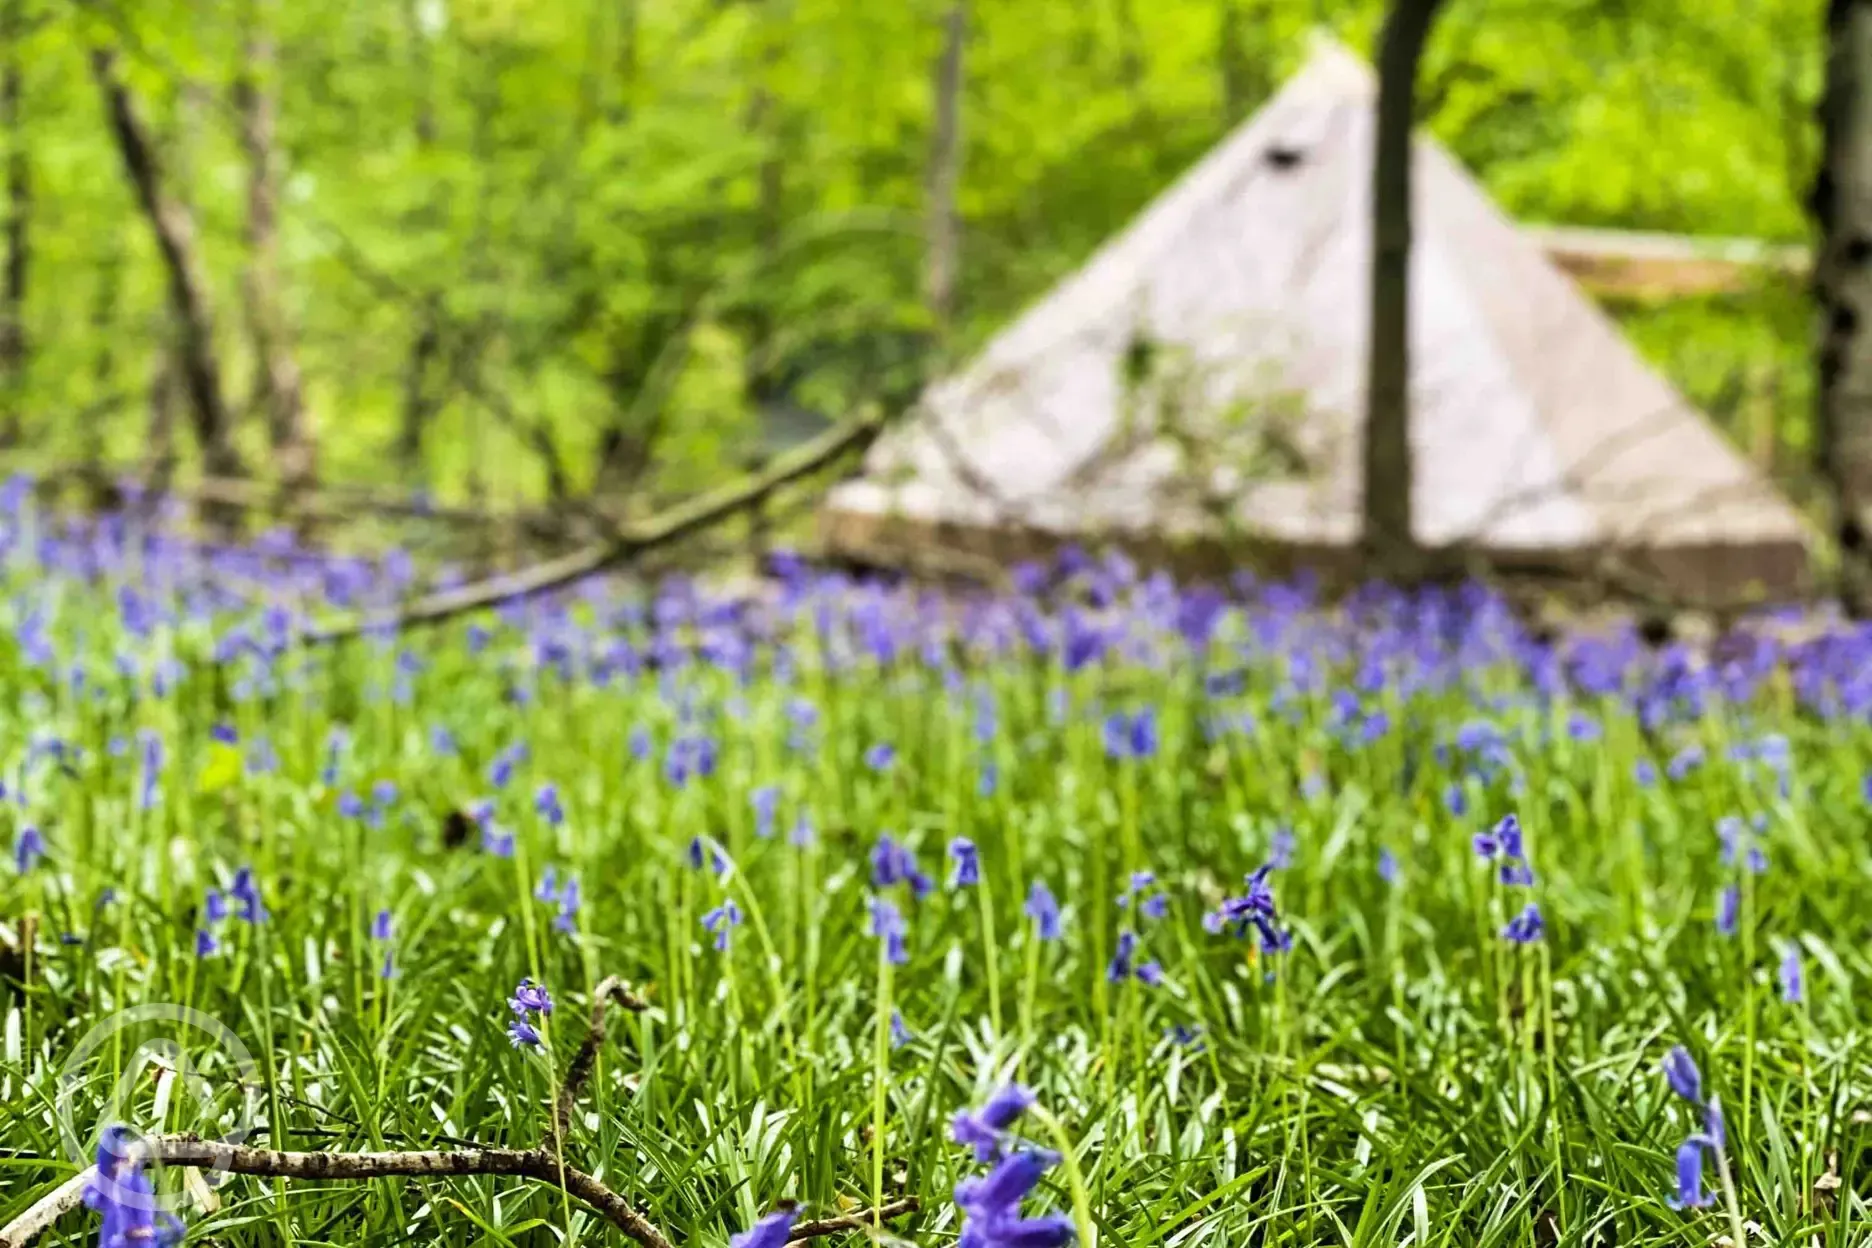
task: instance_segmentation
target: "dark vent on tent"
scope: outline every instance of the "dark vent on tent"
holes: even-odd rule
[[[1289,170],[1299,165],[1305,156],[1304,149],[1293,145],[1276,143],[1271,145],[1265,150],[1264,157],[1268,164],[1278,170]]]

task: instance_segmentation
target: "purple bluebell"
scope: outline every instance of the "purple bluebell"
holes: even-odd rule
[[[1452,782],[1446,788],[1444,794],[1444,803],[1446,808],[1451,815],[1458,818],[1465,816],[1468,809],[1467,795],[1461,782]]]
[[[1804,968],[1798,944],[1789,942],[1784,950],[1778,969],[1778,980],[1782,1002],[1792,1004],[1802,1003],[1805,995]]]
[[[895,761],[896,755],[895,747],[887,743],[880,742],[869,747],[864,754],[864,762],[869,769],[875,772],[883,772],[889,770]]]
[[[997,1156],[1007,1139],[1006,1130],[1036,1101],[1032,1090],[1019,1084],[1009,1084],[995,1091],[979,1111],[959,1110],[952,1119],[951,1136],[955,1142],[972,1148],[978,1161],[985,1163]]]
[[[145,1158],[140,1139],[128,1126],[110,1125],[102,1131],[96,1153],[94,1171],[83,1192],[82,1201],[86,1208],[101,1214],[99,1248],[169,1248],[182,1240],[186,1228],[174,1214],[162,1209],[144,1166]]]
[[[1119,932],[1116,948],[1107,968],[1107,979],[1116,984],[1132,977],[1138,940],[1137,933],[1128,929]]]
[[[507,1030],[512,1045],[516,1048],[528,1047],[535,1048],[541,1046],[542,1038],[538,1030],[530,1023],[522,1018],[516,1018],[510,1021]]]
[[[202,958],[212,956],[220,950],[220,942],[213,932],[205,928],[200,928],[195,932],[194,950],[197,957]]]
[[[803,811],[795,821],[788,837],[789,844],[798,849],[810,848],[814,840],[814,830],[810,815]]]
[[[556,867],[549,865],[543,869],[541,880],[534,890],[534,899],[544,903],[554,903],[558,900],[559,892]]]
[[[366,806],[363,800],[355,793],[348,790],[340,794],[337,804],[337,808],[341,816],[354,819],[363,817],[366,812]]]
[[[687,861],[692,869],[699,870],[706,868],[718,876],[725,874],[729,866],[729,860],[722,848],[710,839],[698,835],[692,838],[687,849]]]
[[[393,923],[392,912],[386,908],[378,911],[374,917],[371,928],[371,939],[382,942],[391,940],[393,933]]]
[[[237,870],[229,891],[231,895],[239,904],[236,914],[239,919],[250,924],[263,923],[270,915],[263,902],[253,868],[249,866],[242,866]]]
[[[1199,1025],[1177,1023],[1165,1028],[1165,1037],[1178,1047],[1200,1048],[1203,1028]]]
[[[523,1017],[529,1011],[549,1016],[554,1007],[550,994],[544,985],[535,983],[529,978],[523,978],[516,987],[512,996],[508,1001],[509,1008],[517,1016]]]
[[[948,844],[948,854],[952,863],[950,887],[959,888],[979,884],[981,877],[979,855],[976,845],[966,837],[955,837]]]
[[[159,788],[164,759],[162,737],[152,729],[141,729],[138,734],[140,753],[138,809],[146,811],[154,807],[160,795]]]
[[[753,1227],[730,1237],[729,1248],[784,1248],[789,1242],[790,1233],[799,1215],[798,1209],[788,1208],[770,1213],[759,1219]]]
[[[1641,788],[1650,788],[1656,785],[1658,778],[1658,772],[1655,764],[1649,760],[1641,759],[1634,764],[1633,771],[1634,782]]]
[[[1154,960],[1139,963],[1135,969],[1135,978],[1141,983],[1150,987],[1156,987],[1162,985],[1165,979],[1164,973],[1160,964]]]
[[[516,848],[516,838],[513,832],[491,819],[480,822],[482,850],[499,858],[510,859],[514,856]]]
[[[1702,1209],[1713,1203],[1713,1197],[1705,1191],[1702,1185],[1704,1143],[1700,1137],[1693,1135],[1681,1144],[1676,1155],[1676,1193],[1666,1200],[1672,1209]]]
[[[755,820],[754,834],[761,839],[772,838],[780,796],[780,789],[772,784],[755,788],[749,796]]]
[[[237,744],[239,740],[239,734],[234,726],[224,721],[218,721],[210,727],[210,738],[216,742],[231,746]]]
[[[1725,936],[1733,935],[1739,927],[1742,897],[1740,887],[1733,883],[1724,887],[1719,895],[1715,923],[1718,933]]]
[[[1037,1150],[1018,1150],[1004,1154],[986,1176],[966,1178],[956,1185],[954,1196],[965,1217],[958,1248],[1063,1248],[1074,1241],[1076,1231],[1070,1220],[1056,1213],[1034,1218],[1021,1217],[1020,1205],[1057,1160],[1055,1155]]]
[[[742,923],[742,915],[740,909],[732,899],[728,899],[718,906],[704,913],[700,924],[714,937],[713,946],[717,952],[726,952],[730,949],[732,930]]]
[[[918,866],[914,852],[888,835],[880,837],[871,854],[872,878],[873,886],[880,889],[907,882],[914,897],[923,898],[933,889],[933,882]]]
[[[898,907],[889,898],[875,897],[868,898],[869,934],[881,941],[885,958],[890,964],[901,965],[908,963],[907,926]]]
[[[1679,1045],[1673,1047],[1663,1059],[1662,1068],[1671,1091],[1686,1102],[1702,1107],[1702,1089],[1700,1072],[1694,1060],[1686,1048]]]
[[[13,853],[16,870],[21,874],[29,872],[39,860],[45,856],[46,845],[42,834],[36,826],[26,825],[17,832]]]
[[[1537,903],[1530,900],[1504,927],[1502,934],[1505,939],[1515,944],[1529,944],[1540,940],[1545,930],[1544,918]]]
[[[575,877],[569,877],[558,895],[558,912],[552,920],[553,929],[565,934],[573,934],[576,930],[576,918],[581,906],[581,898],[579,880]]]
[[[1219,907],[1204,918],[1205,929],[1218,934],[1232,926],[1237,936],[1244,935],[1251,925],[1256,930],[1262,951],[1269,954],[1284,952],[1291,948],[1291,935],[1279,925],[1277,907],[1268,878],[1272,870],[1272,864],[1264,864],[1246,878],[1247,890],[1241,897],[1225,898]]]
[[[1034,923],[1036,935],[1041,941],[1054,941],[1059,939],[1063,931],[1061,909],[1054,895],[1043,881],[1035,881],[1031,886],[1024,908],[1024,913]]]
[[[535,810],[546,822],[549,826],[558,826],[564,822],[565,815],[557,786],[551,783],[544,783],[537,789],[535,797]]]
[[[909,1043],[915,1038],[914,1034],[908,1027],[904,1020],[900,1010],[893,1009],[890,1025],[890,1033],[891,1047],[895,1049],[900,1048]]]

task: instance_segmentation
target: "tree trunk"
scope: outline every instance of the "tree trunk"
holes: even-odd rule
[[[237,86],[241,142],[248,165],[246,240],[248,260],[242,285],[255,359],[254,407],[266,413],[269,435],[283,486],[290,492],[310,486],[315,476],[314,449],[305,420],[302,377],[292,346],[281,297],[278,252],[278,219],[281,178],[276,135],[277,106],[276,47],[270,25],[274,17],[272,0],[248,0],[243,55],[243,72]]]
[[[1378,95],[1373,163],[1370,313],[1365,430],[1362,461],[1362,545],[1368,568],[1376,574],[1407,579],[1417,574],[1420,554],[1412,524],[1413,461],[1410,441],[1408,304],[1412,193],[1412,137],[1416,75],[1421,55],[1441,0],[1394,0],[1381,37]]]
[[[1872,543],[1867,542],[1872,526],[1872,340],[1867,323],[1872,314],[1872,0],[1828,0],[1825,89],[1819,106],[1823,150],[1811,202],[1820,240],[1814,268],[1814,289],[1820,317],[1817,345],[1817,470],[1832,495],[1843,601],[1856,616],[1872,608]]]
[[[965,44],[968,24],[967,0],[952,0],[944,18],[944,41],[934,71],[934,122],[928,181],[928,231],[925,280],[926,303],[940,340],[947,342],[953,326],[960,252],[960,225],[957,199],[963,164],[962,104]]]
[[[29,268],[30,174],[23,120],[24,68],[20,47],[24,34],[23,0],[0,0],[0,109],[0,139],[6,151],[4,220],[5,272],[0,284],[0,443],[13,444],[20,438],[28,353],[25,323],[25,307]]]
[[[441,351],[441,302],[439,294],[433,288],[425,292],[418,307],[416,331],[409,352],[396,448],[397,459],[407,474],[418,467],[428,424],[442,405],[433,374]],[[415,53],[419,92],[414,127],[418,150],[426,155],[433,149],[436,137],[433,70],[430,43],[433,35],[425,29],[415,0],[406,5],[406,18]],[[425,231],[436,229],[439,205],[433,193],[416,214],[415,229]]]
[[[189,212],[165,188],[152,137],[132,95],[119,76],[115,53],[101,46],[91,52],[91,70],[102,92],[120,157],[158,243],[168,277],[169,299],[178,327],[177,361],[189,400],[191,418],[207,472],[219,476],[242,476],[242,465],[231,442],[232,424],[214,344],[212,303]]]

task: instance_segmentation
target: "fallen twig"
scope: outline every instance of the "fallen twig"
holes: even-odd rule
[[[861,1210],[841,1216],[796,1224],[789,1233],[788,1242],[797,1242],[844,1232],[868,1229],[883,1221],[892,1220],[917,1211],[920,1207],[920,1200],[912,1195],[885,1204],[874,1210]]]
[[[142,1143],[149,1157],[164,1164],[258,1176],[331,1181],[350,1181],[392,1177],[451,1177],[486,1175],[522,1177],[559,1187],[600,1214],[635,1242],[649,1248],[674,1248],[670,1241],[623,1197],[595,1177],[563,1163],[547,1149],[473,1149],[364,1153],[288,1152],[207,1141],[189,1136],[148,1137]],[[65,1214],[78,1208],[96,1169],[88,1167],[40,1199],[0,1231],[0,1248],[23,1248]],[[802,1241],[865,1228],[917,1211],[918,1198],[905,1197],[878,1208],[795,1225],[788,1241]]]
[[[546,1143],[548,1151],[562,1152],[569,1135],[572,1112],[590,1077],[606,1033],[606,1013],[611,1002],[637,1013],[647,1008],[646,1003],[629,991],[619,977],[611,976],[601,981],[593,991],[589,1026],[586,1035],[567,1066],[555,1103],[554,1123]]]
[[[402,609],[358,617],[302,634],[300,640],[309,647],[330,644],[380,632],[394,632],[438,623],[461,615],[556,590],[680,540],[758,504],[778,490],[830,464],[848,452],[867,444],[883,428],[884,416],[875,413],[847,421],[774,460],[768,468],[729,485],[699,495],[638,524],[620,526],[612,536],[543,563],[423,598]]]

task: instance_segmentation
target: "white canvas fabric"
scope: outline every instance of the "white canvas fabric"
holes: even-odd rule
[[[831,492],[822,515],[830,544],[855,550],[888,538],[989,551],[1057,540],[1246,543],[1321,553],[1348,550],[1359,538],[1359,442],[1368,322],[1370,164],[1376,85],[1369,68],[1345,50],[1327,44],[1277,96],[1071,276],[999,334],[963,372],[932,387],[919,414],[874,446],[861,477]],[[1411,301],[1414,524],[1419,541],[1526,559],[1619,552],[1703,589],[1757,584],[1788,589],[1804,567],[1804,526],[1792,506],[1626,343],[1610,320],[1554,266],[1433,139],[1416,139]]]

